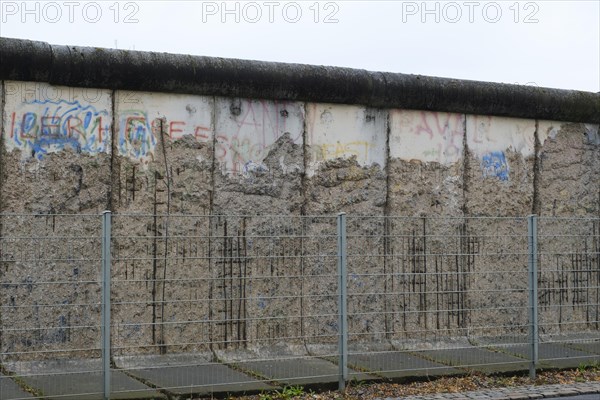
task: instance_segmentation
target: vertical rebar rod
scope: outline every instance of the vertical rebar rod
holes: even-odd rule
[[[529,374],[531,379],[535,379],[536,375],[536,368],[538,361],[538,296],[537,285],[538,281],[537,272],[538,268],[537,261],[538,252],[537,247],[537,215],[530,215],[528,218],[528,252],[529,256],[528,265],[528,281],[529,303],[529,334],[530,356],[530,367]]]
[[[111,276],[111,211],[104,211],[102,218],[102,344],[103,400],[110,400],[110,390],[111,386],[110,381],[110,338],[111,302],[110,298]]]
[[[346,213],[339,213],[337,219],[337,227],[338,247],[337,251],[338,265],[338,289],[339,297],[338,301],[339,319],[339,343],[338,347],[339,355],[339,391],[344,390],[346,384],[348,372],[347,365],[347,321],[347,267],[346,262],[347,258]]]

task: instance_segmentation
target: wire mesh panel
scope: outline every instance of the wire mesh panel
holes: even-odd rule
[[[112,274],[113,345],[116,367],[130,376],[153,386],[179,395],[227,392],[233,384],[238,390],[251,391],[265,390],[277,385],[301,383],[331,375],[331,381],[337,381],[337,369],[333,363],[315,357],[310,345],[337,343],[336,226],[334,217],[260,216],[116,215],[113,226],[113,269]],[[328,348],[329,352],[335,355],[335,348]]]
[[[413,376],[417,370],[430,375],[461,372],[456,368],[490,371],[520,369],[525,365],[524,360],[512,354],[510,347],[525,343],[528,330],[527,283],[527,225],[525,219],[477,218],[438,218],[358,217],[348,216],[348,302],[350,365],[385,377]]]
[[[360,380],[463,373],[473,370],[492,373],[541,368],[573,367],[600,362],[600,220],[568,218],[488,218],[333,216],[123,215],[112,216],[110,271],[111,297],[110,367],[102,362],[103,279],[102,260],[109,253],[101,223],[111,220],[98,215],[2,215],[0,250],[0,397],[4,400],[37,397],[91,399],[102,398],[105,384],[112,398],[155,398],[236,391],[255,392],[290,385],[334,384],[346,378]]]
[[[102,391],[101,354],[101,220],[99,215],[2,215],[2,233],[0,241],[0,331],[2,399],[31,398],[32,394],[37,397],[48,396],[55,398],[82,398],[95,395],[100,396]]]
[[[113,219],[112,252],[112,336],[112,351],[114,357],[173,352],[172,346],[177,346],[179,351],[207,351],[210,331],[208,319],[209,258],[208,219],[171,216],[166,217],[151,215],[135,217],[131,216],[115,215]]]
[[[538,224],[539,273],[538,276],[540,353],[540,364],[549,363],[554,365],[575,367],[600,362],[600,219],[566,218],[540,217]]]

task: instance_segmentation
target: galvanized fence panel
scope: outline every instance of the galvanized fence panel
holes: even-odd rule
[[[366,370],[385,378],[398,378],[418,373],[429,375],[460,373],[466,370],[502,371],[523,369],[527,360],[510,354],[513,347],[528,344],[528,294],[527,275],[528,269],[527,222],[525,218],[438,218],[358,217],[348,216],[348,272],[349,364],[357,370]]]
[[[599,354],[600,350],[600,218],[570,218],[540,217],[538,222],[539,270],[538,274],[539,310],[540,364],[549,363],[559,366],[579,364],[583,366],[600,362]]]
[[[113,225],[112,318],[114,363],[119,370],[155,388],[178,394],[209,394],[231,390],[232,385],[239,390],[256,391],[271,389],[280,384],[301,384],[324,380],[338,381],[337,367],[327,358],[336,359],[338,331],[336,217],[267,216],[115,215]]]
[[[343,389],[348,381],[467,373],[474,370],[491,373],[569,367],[600,362],[599,314],[600,310],[600,223],[598,219],[531,217],[491,218],[334,216],[130,215],[1,215],[0,252],[0,399],[15,399],[48,396],[54,398],[162,398],[168,394],[183,395],[269,390],[289,385],[329,384]]]
[[[1,215],[0,264],[0,333],[2,398],[39,398],[43,397],[80,399],[83,395],[102,396],[101,327],[101,224],[98,215],[11,215]]]

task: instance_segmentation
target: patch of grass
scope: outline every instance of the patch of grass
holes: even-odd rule
[[[347,382],[347,387],[359,388],[364,387],[368,384],[367,383],[366,381],[359,380],[355,377],[353,378]]]
[[[289,400],[306,394],[302,386],[286,386],[280,391],[276,391],[272,393],[260,393],[258,399],[261,400]]]
[[[593,361],[595,362],[587,363],[582,363],[577,367],[578,372],[582,373],[588,371],[598,371],[600,368],[600,362],[598,361]]]

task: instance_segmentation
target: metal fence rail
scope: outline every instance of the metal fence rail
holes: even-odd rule
[[[325,216],[133,215],[104,213],[100,215],[2,215],[0,250],[0,398],[155,398],[236,391],[256,392],[291,385],[331,384],[343,389],[348,381],[464,373],[475,370],[490,373],[569,367],[600,362],[600,219],[517,217],[504,218],[454,217]]]
[[[349,276],[350,364],[388,378],[398,378],[413,375],[415,369],[426,370],[429,375],[457,373],[465,369],[481,369],[487,371],[521,370],[527,359],[507,356],[508,347],[527,343],[528,323],[528,302],[527,267],[528,261],[527,221],[523,218],[410,218],[385,217],[375,218],[349,217]],[[360,243],[367,244],[362,251]]]
[[[538,223],[538,251],[539,267],[537,283],[538,289],[539,334],[542,339],[539,355],[540,363],[550,363],[561,366],[567,363],[564,348],[570,348],[569,353],[580,359],[582,364],[589,364],[600,361],[597,354],[599,349],[600,329],[600,220],[579,218],[552,218],[540,217]]]
[[[154,381],[160,388],[179,394],[197,391],[225,391],[225,384],[234,382],[240,389],[253,390],[269,389],[271,380],[286,379],[293,383],[311,381],[323,372],[313,372],[311,366],[323,364],[333,379],[337,379],[337,370],[322,358],[337,356],[337,333],[334,328],[338,318],[337,302],[336,235],[335,218],[326,217],[160,216],[136,216],[118,215],[113,218],[115,231],[127,234],[113,234],[113,356],[124,372],[143,381]],[[309,351],[311,346],[326,346],[322,349]]]
[[[98,215],[2,215],[2,236],[0,240],[0,334],[1,362],[0,379],[1,388],[0,399],[25,397],[27,390],[38,396],[55,393],[66,393],[75,389],[81,394],[102,393],[101,332],[101,227]],[[93,377],[79,388],[74,388],[70,382],[83,380]]]

